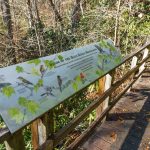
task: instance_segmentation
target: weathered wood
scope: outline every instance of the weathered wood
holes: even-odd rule
[[[104,84],[106,84],[105,87],[105,91],[109,89],[113,84],[114,83],[116,70],[114,70],[114,71],[109,74],[108,74],[107,78],[108,78],[106,83]],[[106,98],[105,102],[104,111],[111,103],[113,98],[112,95],[114,93],[112,93]],[[106,120],[109,115],[109,113],[108,113],[105,118],[104,120]]]
[[[148,43],[147,43],[143,46],[140,48],[138,49],[140,50],[134,51],[134,52],[130,54],[125,57],[123,62],[121,63],[123,64],[127,61],[131,59],[132,57],[136,56],[141,53],[144,49],[149,47],[150,46],[150,42]]]
[[[119,80],[115,83],[114,83],[112,87],[107,90],[103,95],[102,93],[102,96],[93,102],[85,109],[80,113],[79,114],[78,116],[69,123],[57,133],[55,134],[55,138],[54,145],[57,145],[59,141],[60,141],[78,125],[86,116],[96,108],[97,108],[97,105],[98,107],[100,103],[101,103],[115,90],[127,79],[135,72],[137,71],[142,64],[150,58],[150,56],[147,57],[135,67],[125,74],[124,77]]]
[[[113,76],[113,72],[110,76],[110,74],[107,74],[106,76],[99,80],[99,96],[100,96],[111,87]],[[99,115],[108,107],[109,103],[109,98],[111,97],[107,97],[103,103],[101,104],[100,105],[96,110],[96,117],[98,118]]]
[[[134,79],[123,91],[119,94],[111,104],[111,105],[107,107],[101,115],[91,124],[89,128],[76,139],[73,143],[68,146],[67,150],[76,150],[78,146],[82,143],[87,139],[88,135],[90,135],[94,128],[99,124],[100,124],[100,123],[105,117],[114,106],[120,99],[128,90],[137,80],[139,78],[143,72],[143,71],[135,78]]]
[[[52,109],[47,115],[46,114],[42,120],[42,124],[39,125],[39,129],[41,128],[41,130],[39,130],[40,143],[39,141],[40,145],[39,150],[52,150],[53,148],[53,138],[49,138],[49,143],[48,143],[42,147],[43,144],[47,141],[48,137],[53,137],[54,131],[54,113]]]
[[[146,115],[150,110],[150,104],[149,93],[150,89],[148,83],[149,85],[149,78],[145,77],[146,76],[150,74],[148,73],[144,73],[144,75],[140,81],[142,82],[137,83],[135,89],[140,91],[133,92],[131,92],[127,94],[122,98],[119,101],[111,112],[112,114],[109,119],[111,119],[100,125],[98,124],[92,133],[84,143],[80,145],[80,148],[83,149],[90,150],[95,148],[96,147],[100,147],[100,149],[114,150],[125,149],[143,149],[143,150],[147,149],[146,146],[148,147],[150,132],[150,122],[148,122],[145,118],[144,120],[144,116],[148,118],[150,117]],[[147,93],[141,91],[143,91],[143,86],[147,89]],[[119,118],[123,118],[121,122]],[[126,105],[129,104],[130,108]],[[139,97],[141,97],[141,100],[139,100]],[[97,136],[94,139],[93,136]],[[137,111],[135,108],[138,107]],[[121,146],[124,145],[124,147]],[[138,138],[137,136],[138,133]],[[105,142],[107,141],[108,143]]]
[[[105,89],[106,92],[112,85],[114,79],[114,75],[115,71],[110,74],[106,75]],[[104,110],[108,107],[111,96],[111,93],[110,96],[106,98],[104,105],[103,111]]]
[[[49,143],[45,145],[41,148],[41,144],[42,145],[46,142],[48,137],[53,134],[54,130],[54,123],[53,114],[53,110],[50,111],[50,112],[46,114],[42,117],[36,121],[32,124],[32,141],[34,150],[48,150],[53,149],[53,141],[51,140],[49,140]]]
[[[137,65],[138,57],[134,56],[131,63],[131,70],[133,68]]]
[[[32,123],[31,126],[32,138],[32,142],[33,148],[34,150],[38,149],[39,145],[39,141],[38,132],[38,125],[39,119],[38,119]]]
[[[7,141],[3,142],[5,143],[6,150],[25,150],[25,146],[23,134],[21,129],[20,131],[19,131],[15,133],[9,138],[8,137]]]
[[[105,88],[106,76],[102,78],[98,81],[99,85],[98,93],[100,97],[105,91]],[[104,105],[104,103],[102,103],[97,107],[96,112],[96,118],[98,118],[98,116],[102,113]]]
[[[138,61],[138,57],[136,56],[135,55],[132,59],[131,65],[131,69],[135,67],[136,66]],[[131,78],[133,79],[135,75],[135,73],[134,73]],[[132,87],[130,89],[129,87],[128,93],[130,91]]]
[[[149,50],[146,48],[144,51],[142,60],[148,56]],[[139,69],[139,73],[141,73],[145,68],[145,61],[143,64]]]
[[[6,140],[11,137],[11,134],[9,130],[7,129],[9,128],[4,128],[0,129],[0,144],[4,142]]]

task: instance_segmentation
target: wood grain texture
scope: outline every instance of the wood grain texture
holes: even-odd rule
[[[100,97],[105,91],[105,86],[106,80],[106,76],[102,78],[98,81],[99,85],[98,93]],[[96,112],[96,116],[98,119],[98,116],[102,113],[104,105],[104,102],[102,103],[97,107]]]
[[[150,86],[149,88],[150,80],[145,76],[149,76],[144,74],[144,77],[140,79],[140,80],[137,84],[136,82],[135,92],[130,92],[128,93],[122,98],[120,100],[116,105],[110,112],[110,115],[107,121],[101,125],[100,123],[96,128],[95,127],[91,135],[81,146],[80,144],[80,149],[89,150],[96,148],[110,150],[116,150],[120,149],[127,150],[131,149],[134,150],[144,150],[148,149],[149,145],[150,138],[150,116],[148,115],[150,111]]]
[[[17,132],[9,138],[7,139],[9,140],[5,141],[5,144],[6,150],[25,150],[25,146],[23,134],[21,129],[20,131]]]

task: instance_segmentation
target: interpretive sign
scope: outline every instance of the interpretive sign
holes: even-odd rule
[[[13,133],[23,127],[28,123],[37,118],[66,99],[77,92],[85,87],[121,63],[122,59],[120,52],[115,48],[110,40],[104,41],[103,41],[82,47],[81,48],[77,48],[67,51],[53,55],[33,60],[23,63],[15,65],[0,69],[0,113],[3,119],[11,132]]]

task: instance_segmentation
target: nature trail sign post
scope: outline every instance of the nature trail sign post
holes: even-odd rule
[[[92,44],[79,48],[77,48],[67,51],[53,55],[33,60],[19,64],[0,69],[0,113],[11,133],[15,132],[37,118],[56,106],[63,101],[95,81],[114,68],[122,62],[122,58],[120,53],[114,46],[110,40],[104,41],[103,39],[101,42]]]

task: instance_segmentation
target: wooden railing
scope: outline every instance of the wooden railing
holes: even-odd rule
[[[148,60],[150,57],[150,43],[147,43],[142,47],[138,50],[132,53],[125,57],[121,64],[116,67],[99,79],[100,91],[100,97],[95,100],[86,108],[81,112],[72,120],[65,126],[56,133],[54,133],[54,114],[53,110],[51,110],[43,116],[35,121],[31,124],[32,139],[33,149],[49,150],[53,149],[57,144],[67,136],[70,132],[74,130],[76,126],[86,118],[92,111],[96,109],[96,119],[83,134],[82,134],[71,144],[65,149],[77,149],[77,148],[86,138],[91,133],[92,129],[96,127],[97,124],[102,122],[113,107],[119,100],[132,86],[141,76],[145,69],[145,64]],[[0,129],[0,143],[5,143],[6,149],[9,150],[25,150],[25,147],[23,133],[23,129],[20,130],[14,134],[11,134],[7,128],[3,128],[5,129]],[[114,80],[115,74],[115,70],[126,63],[128,63],[127,62],[131,64],[131,68],[119,79],[118,80]],[[130,81],[127,85],[119,94],[114,97],[112,97],[112,93],[121,86],[124,82],[128,80],[130,77]],[[103,103],[103,108],[102,106]]]

